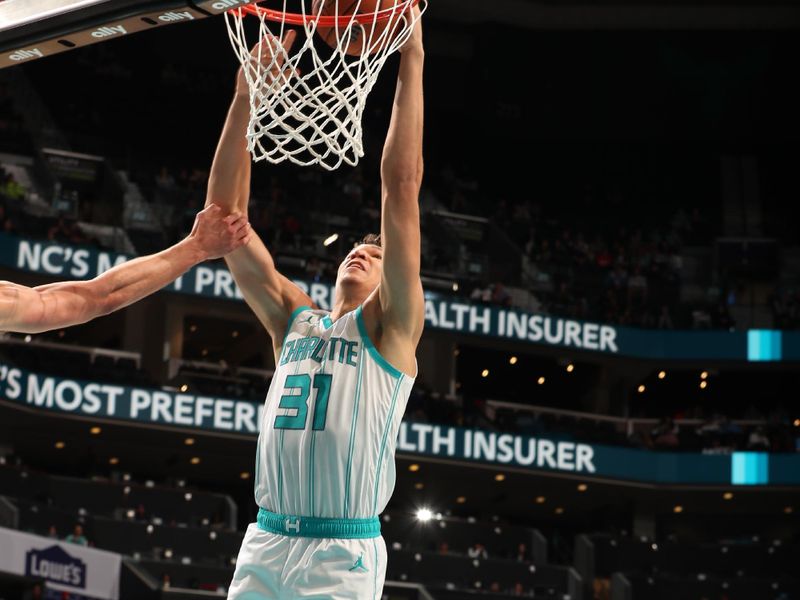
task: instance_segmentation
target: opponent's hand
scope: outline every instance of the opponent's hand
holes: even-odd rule
[[[253,46],[250,53],[250,63],[246,65],[249,70],[251,79],[257,78],[260,71],[262,76],[265,69],[269,68],[269,72],[264,82],[267,87],[271,88],[276,78],[280,78],[280,84],[285,83],[291,77],[300,74],[288,64],[284,69],[284,64],[298,35],[295,30],[288,29],[281,40],[271,34],[267,36]],[[242,66],[238,71],[236,87],[236,93],[240,96],[248,96],[249,88],[244,70],[246,66]]]
[[[226,255],[249,242],[251,237],[251,227],[246,217],[238,212],[223,217],[221,208],[215,204],[211,204],[196,215],[193,228],[188,239],[196,245],[204,260],[219,258]]]
[[[411,50],[416,50],[423,51],[422,20],[419,4],[417,4],[408,9],[404,14],[404,18],[414,22],[414,26],[409,38],[399,50],[402,53]]]

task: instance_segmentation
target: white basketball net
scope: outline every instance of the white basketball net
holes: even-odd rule
[[[377,2],[369,24],[361,25],[352,17],[331,36],[338,42],[332,49],[316,35],[317,21],[312,19],[297,27],[297,37],[289,56],[280,44],[272,42],[272,60],[258,60],[272,36],[282,40],[289,24],[285,21],[289,0],[283,0],[283,17],[272,21],[262,12],[258,16],[250,15],[241,8],[226,12],[226,21],[231,42],[244,71],[250,91],[250,120],[247,132],[248,147],[254,161],[266,160],[277,164],[287,160],[302,166],[319,165],[331,171],[344,163],[354,166],[364,154],[362,138],[362,117],[367,97],[389,55],[398,50],[410,36],[417,19],[410,10],[415,0],[393,0],[395,9],[382,27],[377,18],[379,10],[389,8],[388,3]],[[331,14],[339,18],[337,0],[319,0],[318,14]],[[247,21],[259,19],[258,37],[248,39],[245,30]],[[359,56],[348,56],[347,51],[360,41]],[[360,14],[361,0],[357,0],[347,14]],[[306,0],[300,0],[302,16],[312,16],[311,8],[306,12]],[[419,0],[420,14],[427,6],[426,0]]]

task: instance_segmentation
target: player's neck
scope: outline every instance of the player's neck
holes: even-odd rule
[[[330,315],[331,320],[336,321],[342,316],[356,309],[363,301],[359,298],[350,298],[346,297],[340,298],[338,296],[332,308]]]
[[[340,317],[354,310],[368,298],[369,294],[369,290],[354,289],[357,286],[347,285],[336,285],[336,298],[331,309],[331,320],[335,321]]]

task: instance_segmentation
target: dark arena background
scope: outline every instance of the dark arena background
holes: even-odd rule
[[[639,0],[633,1],[432,0],[425,18],[425,176],[421,198],[426,327],[418,352],[419,374],[397,442],[397,485],[381,522],[389,557],[384,598],[392,600],[497,600],[520,597],[573,600],[800,600],[800,368],[800,89],[800,8],[778,0]],[[224,599],[244,530],[255,519],[254,456],[260,411],[274,367],[271,341],[242,299],[222,261],[201,264],[168,288],[122,311],[80,326],[37,335],[0,334],[0,599]],[[55,12],[33,25],[0,20],[0,279],[32,286],[66,279],[88,279],[133,256],[154,253],[185,237],[204,202],[210,164],[238,69],[220,12],[234,2],[61,2],[5,0],[0,15],[18,15],[22,4]],[[276,264],[323,308],[329,308],[338,263],[362,234],[379,229],[381,151],[388,124],[399,59],[391,58],[366,106],[364,160],[334,171],[255,163],[249,220],[275,256]],[[12,561],[12,549],[29,544],[26,565]],[[87,582],[98,576],[109,593],[93,596]]]

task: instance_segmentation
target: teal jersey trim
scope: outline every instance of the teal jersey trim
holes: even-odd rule
[[[370,355],[376,363],[380,366],[391,376],[395,378],[399,378],[404,374],[394,367],[382,356],[374,345],[368,334],[363,318],[362,309],[362,305],[359,305],[355,312],[355,314],[358,330]]]
[[[377,545],[373,537],[373,547],[375,559],[373,567],[374,574],[373,579],[373,599],[377,600],[377,581],[379,565],[379,559],[378,554]]]
[[[377,498],[384,453],[386,446],[388,434],[391,424],[396,405],[398,394],[404,377],[401,375],[396,384],[392,397],[391,405],[384,428],[377,464],[377,470],[375,480],[372,512],[375,513],[377,508]]]
[[[307,310],[313,310],[308,306],[300,306],[293,311],[290,316],[288,322],[284,337],[283,339],[282,346],[284,345],[287,338],[296,319],[301,313]]]
[[[321,321],[325,329],[328,329],[333,326],[333,322],[328,314],[321,319]]]
[[[345,485],[345,493],[343,513],[347,517],[349,510],[350,486],[354,446],[362,383],[363,373],[363,353],[359,353],[357,377],[354,399],[353,416],[351,426],[351,432],[350,436],[347,467]]]
[[[370,518],[354,519],[342,519],[298,516],[275,513],[260,507],[257,518],[257,524],[260,529],[272,533],[292,537],[350,539],[367,539],[379,537],[381,533],[380,519],[376,516]]]

